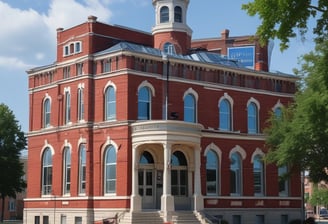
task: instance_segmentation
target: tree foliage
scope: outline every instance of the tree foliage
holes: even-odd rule
[[[278,165],[284,165],[288,164],[292,167],[300,168],[303,170],[309,170],[309,175],[313,182],[317,182],[324,180],[328,181],[328,146],[327,142],[328,136],[328,60],[328,39],[316,45],[315,50],[303,56],[304,63],[298,73],[304,77],[304,85],[296,95],[294,103],[284,109],[281,117],[271,116],[269,128],[266,129],[267,138],[266,143],[270,150],[266,158],[267,161],[275,163]]]
[[[261,21],[261,25],[257,29],[257,34],[259,37],[262,44],[266,44],[268,40],[278,38],[281,42],[280,46],[281,50],[288,48],[289,40],[297,35],[297,30],[303,38],[304,34],[308,32],[308,22],[311,18],[316,19],[316,26],[314,27],[312,32],[320,39],[326,34],[328,33],[328,0],[318,0],[314,1],[308,0],[255,0],[253,1],[242,5],[242,9],[247,11],[250,16],[258,15]]]
[[[6,196],[15,197],[17,192],[22,192],[26,187],[26,182],[22,178],[24,174],[23,164],[20,161],[20,151],[26,147],[26,139],[13,113],[6,104],[0,104],[0,195],[3,204]],[[0,222],[3,221],[3,211],[0,218]]]
[[[326,188],[314,188],[313,192],[310,198],[309,199],[309,203],[313,206],[324,206],[328,205],[328,189]]]

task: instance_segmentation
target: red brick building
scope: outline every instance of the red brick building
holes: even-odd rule
[[[289,168],[263,164],[261,159],[267,150],[264,146],[265,136],[263,132],[271,113],[280,113],[281,108],[293,99],[297,79],[294,75],[269,73],[269,47],[260,47],[253,37],[230,37],[228,29],[223,32],[221,37],[210,39],[192,40],[192,30],[187,26],[186,17],[189,0],[172,0],[168,1],[152,0],[156,12],[155,25],[151,33],[98,22],[96,17],[90,16],[87,22],[68,29],[57,29],[57,61],[53,64],[29,70],[30,128],[29,134],[28,183],[27,198],[25,202],[25,223],[92,223],[114,217],[121,223],[135,223],[141,218],[153,224],[186,219],[191,222],[224,219],[232,223],[286,223],[301,216],[302,199],[300,177],[298,173],[283,181],[278,178]]]

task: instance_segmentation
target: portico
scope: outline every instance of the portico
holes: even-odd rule
[[[161,210],[164,214],[164,216],[176,210],[203,210],[203,200],[201,192],[200,165],[200,148],[201,132],[202,126],[198,124],[176,121],[145,121],[132,124],[132,184],[131,207],[131,212],[140,211],[150,209]]]

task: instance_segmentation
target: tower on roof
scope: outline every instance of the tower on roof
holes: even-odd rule
[[[191,42],[192,31],[187,24],[187,9],[189,4],[189,0],[152,0],[155,11],[155,25],[152,30],[152,33],[154,37],[154,47],[163,50],[169,54],[186,54],[190,48]]]

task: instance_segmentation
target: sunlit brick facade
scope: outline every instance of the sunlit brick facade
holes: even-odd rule
[[[282,223],[301,217],[302,196],[300,176],[297,172],[287,180],[279,181],[279,177],[289,168],[263,164],[261,159],[266,152],[264,129],[271,113],[277,113],[293,99],[297,78],[292,75],[269,73],[269,51],[267,47],[260,47],[253,37],[229,37],[229,32],[225,29],[223,37],[193,41],[186,19],[189,0],[172,0],[168,1],[152,0],[156,15],[154,28],[151,33],[100,23],[95,16],[90,16],[87,22],[68,29],[57,29],[57,61],[53,64],[29,70],[30,129],[29,134],[28,183],[27,198],[25,202],[25,223],[93,223],[114,216],[122,223],[129,223],[128,215],[157,210],[161,222],[170,222],[182,211],[194,211],[196,219],[205,221],[223,219],[233,223]],[[238,48],[250,50],[253,68],[247,68],[236,58],[232,60],[221,55]]]

